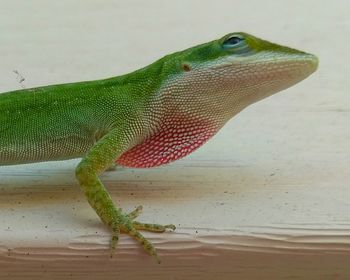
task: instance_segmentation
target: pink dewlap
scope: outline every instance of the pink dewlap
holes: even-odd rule
[[[131,149],[123,154],[117,159],[117,163],[123,166],[138,168],[145,168],[157,166],[168,163],[181,158],[192,152],[203,144],[216,133],[218,129],[216,125],[199,119],[181,120],[170,119],[159,130],[159,132]]]

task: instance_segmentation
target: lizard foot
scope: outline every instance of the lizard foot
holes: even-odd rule
[[[154,256],[159,263],[161,262],[154,247],[138,230],[144,230],[154,232],[160,232],[158,233],[164,232],[168,229],[175,230],[176,228],[173,224],[163,225],[157,224],[141,223],[133,220],[141,214],[142,210],[142,206],[138,206],[137,208],[128,214],[119,216],[119,222],[114,228],[111,242],[112,252],[112,256],[114,252],[118,241],[119,232],[123,232],[131,236],[138,241],[139,241],[144,248],[150,255]]]

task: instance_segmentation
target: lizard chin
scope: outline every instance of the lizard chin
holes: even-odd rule
[[[216,84],[212,91],[219,95],[218,101],[222,106],[218,109],[222,113],[226,111],[230,118],[246,107],[256,102],[272,95],[282,90],[286,89],[303,80],[313,73],[318,68],[318,61],[317,57],[311,54],[299,53],[293,55],[280,53],[272,55],[269,57],[265,54],[256,55],[254,58],[228,59],[221,65],[215,66],[212,70],[212,76],[217,76],[220,72],[220,82]]]

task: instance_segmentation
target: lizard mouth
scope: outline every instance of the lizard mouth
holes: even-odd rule
[[[281,53],[282,54],[271,54],[267,53],[250,57],[233,58],[227,57],[224,62],[213,67],[213,69],[236,68],[238,70],[233,72],[243,71],[240,68],[248,67],[252,68],[255,67],[255,72],[263,71],[272,73],[276,71],[278,72],[287,71],[293,72],[293,71],[298,69],[301,74],[309,75],[316,71],[318,67],[318,58],[314,55],[306,53],[299,53],[294,55]]]
[[[313,73],[317,69],[318,65],[318,60],[316,56],[309,54],[304,55],[299,55],[286,59],[282,57],[274,59],[273,60],[261,63],[260,68],[257,64],[257,72],[261,72],[260,73],[261,79],[263,83],[270,84],[271,87],[270,92],[272,94],[276,92],[287,88],[297,83],[306,78]],[[259,73],[258,74],[255,76],[259,76]]]
[[[289,87],[306,78],[314,72],[315,72],[318,66],[318,61],[317,57],[311,54],[304,53],[290,54],[283,54],[285,53],[271,55],[267,53],[253,58],[232,59],[228,58],[226,62],[221,65],[219,71],[224,71],[225,67],[231,70],[225,69],[238,78],[235,80],[235,84],[239,83],[241,87],[248,90],[250,88],[260,92],[267,91],[271,93],[288,88]],[[271,90],[267,90],[265,86],[271,86]]]
[[[215,84],[215,89],[218,93],[218,103],[221,100],[226,100],[227,111],[233,111],[232,108],[236,108],[234,114],[249,105],[287,88],[297,83],[306,78],[316,70],[318,66],[318,60],[316,56],[300,52],[295,54],[285,53],[266,53],[258,54],[248,57],[227,57],[219,63],[212,66],[208,72],[207,82]]]

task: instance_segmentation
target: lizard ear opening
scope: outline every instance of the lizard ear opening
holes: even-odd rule
[[[187,72],[191,70],[191,68],[189,64],[185,63],[182,64],[182,69]]]

